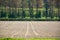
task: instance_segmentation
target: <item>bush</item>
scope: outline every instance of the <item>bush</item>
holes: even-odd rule
[[[35,14],[35,18],[41,18],[41,11],[39,11]]]
[[[6,17],[6,12],[1,11],[0,15],[1,13],[0,18]]]
[[[16,14],[18,13],[13,12],[9,12],[8,17],[9,18],[16,18],[18,16]]]
[[[26,16],[26,15],[25,11],[22,11],[22,16],[20,17],[25,18]]]

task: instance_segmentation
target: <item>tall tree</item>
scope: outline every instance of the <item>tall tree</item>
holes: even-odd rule
[[[36,0],[36,18],[41,18],[41,11],[39,10],[40,6],[39,7],[40,0]]]
[[[60,0],[55,0],[55,7],[58,8],[58,16],[60,19]]]
[[[8,18],[16,18],[16,15],[14,10],[16,9],[13,9],[13,5],[11,8],[10,5],[11,7],[11,2],[14,0],[9,0],[9,11]]]
[[[39,11],[35,14],[35,18],[41,18],[41,11]]]
[[[49,7],[48,0],[43,0],[44,2],[44,6],[46,11],[44,12],[46,12],[45,15],[46,19],[48,16],[48,9]]]
[[[54,18],[54,10],[53,12],[54,3],[53,5],[54,0],[50,0],[50,9],[49,13],[51,18]]]
[[[33,4],[33,0],[28,0],[28,4],[30,16],[30,18],[33,18],[34,17],[33,12],[33,6],[32,2]]]
[[[22,16],[21,14],[22,18],[25,18],[25,13],[26,15],[24,8],[24,0],[21,1],[22,7]]]
[[[4,18],[6,17],[6,12],[3,12],[3,9],[0,14],[1,14],[1,18],[5,17]]]

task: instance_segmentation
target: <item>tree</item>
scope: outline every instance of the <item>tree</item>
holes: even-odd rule
[[[58,16],[60,19],[60,0],[55,0],[55,7],[58,8]]]
[[[33,10],[33,3],[32,5],[33,0],[28,0],[28,4],[30,16],[30,18],[33,18],[34,17]]]
[[[10,12],[9,11],[8,18],[15,18],[14,15],[13,11],[12,13]]]
[[[53,12],[54,2],[53,4],[54,0],[50,0],[50,7],[49,14],[51,18],[54,18],[54,10]]]
[[[17,16],[20,17],[21,17],[21,13],[18,8],[18,11]]]
[[[48,15],[48,11],[49,5],[48,0],[44,0],[44,6],[46,11],[45,12],[45,16],[47,19]]]
[[[6,12],[1,11],[1,17],[0,15],[1,18],[6,17]]]
[[[24,0],[22,0],[21,5],[22,3],[22,12],[21,17],[24,18],[25,18],[26,15],[24,14],[26,14],[24,10]]]
[[[36,18],[41,18],[41,11],[39,10],[40,6],[41,5],[38,5],[42,3],[40,1],[42,0],[36,0],[36,16],[35,14]]]
[[[30,17],[31,18],[35,17],[34,16],[33,12],[33,8],[31,8],[29,9]]]
[[[22,13],[22,18],[25,18],[26,16],[26,14],[24,10]]]
[[[49,17],[53,18],[53,12],[51,8],[49,11]]]
[[[46,15],[46,11],[44,9],[43,13],[43,17],[47,16]]]
[[[41,18],[41,11],[39,11],[35,14],[35,18]]]
[[[17,13],[15,13],[15,12],[11,10],[10,12],[9,10],[8,18],[17,18]]]

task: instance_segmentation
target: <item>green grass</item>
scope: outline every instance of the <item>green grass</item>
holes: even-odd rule
[[[4,21],[60,21],[60,19],[55,19],[47,18],[49,19],[43,18],[44,19],[40,18],[35,19],[37,18],[0,18],[0,22],[1,20]]]
[[[60,40],[60,38],[0,38],[0,40]]]

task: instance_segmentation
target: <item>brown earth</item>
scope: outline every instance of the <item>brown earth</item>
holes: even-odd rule
[[[60,22],[56,21],[52,22],[54,21],[0,21],[0,38],[3,37],[12,37],[16,38],[17,37],[23,38],[36,37],[34,38],[38,37],[36,38],[45,37],[60,37]]]

